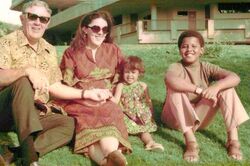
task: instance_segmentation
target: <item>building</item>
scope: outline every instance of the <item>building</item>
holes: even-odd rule
[[[53,16],[46,37],[55,44],[68,43],[73,36],[81,17],[86,13],[97,10],[108,10],[113,16],[115,21],[114,34],[115,41],[118,43],[144,44],[145,43],[176,43],[179,35],[182,31],[190,29],[199,31],[203,36],[207,42],[221,42],[250,43],[250,0],[46,0],[53,10]],[[12,9],[16,10],[20,10],[20,6],[27,0],[12,0]]]

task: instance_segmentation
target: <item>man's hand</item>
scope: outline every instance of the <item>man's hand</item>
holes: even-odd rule
[[[27,77],[28,77],[32,84],[34,89],[37,90],[42,91],[40,92],[44,93],[48,91],[49,83],[49,82],[46,76],[37,69],[33,67],[28,67],[26,68],[25,69],[25,73]]]

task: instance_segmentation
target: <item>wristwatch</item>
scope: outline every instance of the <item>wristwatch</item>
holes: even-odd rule
[[[196,87],[195,92],[195,94],[200,95],[202,93],[203,89],[199,87]]]

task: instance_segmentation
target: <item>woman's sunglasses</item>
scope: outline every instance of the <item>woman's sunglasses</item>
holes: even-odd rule
[[[38,19],[39,17],[40,22],[44,24],[47,24],[49,22],[50,18],[51,17],[39,16],[36,14],[31,13],[27,12],[28,13],[23,13],[26,14],[28,19],[32,21],[34,21]]]
[[[95,33],[99,33],[102,29],[103,34],[107,34],[109,30],[107,26],[106,26],[102,28],[99,26],[95,25],[93,26],[86,26],[89,28]]]

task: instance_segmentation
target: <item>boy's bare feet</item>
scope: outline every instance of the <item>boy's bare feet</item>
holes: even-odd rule
[[[197,162],[199,159],[199,148],[197,142],[190,141],[192,142],[187,142],[186,144],[186,148],[183,156],[184,160],[186,160],[188,162]]]
[[[240,148],[240,144],[238,140],[229,140],[226,145],[227,151],[228,152],[228,156],[232,158],[232,159],[239,160],[239,161],[243,159],[243,156]]]

